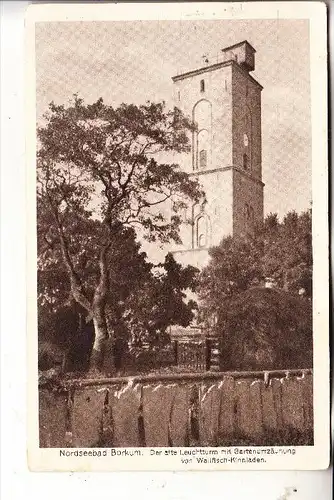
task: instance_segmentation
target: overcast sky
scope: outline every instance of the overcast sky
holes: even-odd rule
[[[211,62],[215,62],[219,49],[246,39],[256,48],[256,65],[254,75],[264,88],[262,92],[262,110],[263,180],[265,184],[265,213],[278,212],[281,217],[291,209],[302,211],[310,207],[311,199],[311,125],[309,67],[309,42],[308,21],[298,20],[218,20],[214,21],[75,22],[41,23],[36,25],[37,103],[37,119],[40,120],[50,101],[54,100],[58,104],[66,103],[73,93],[77,93],[89,103],[102,96],[106,103],[116,105],[122,102],[142,103],[148,100],[165,100],[170,104],[173,93],[172,76],[184,71],[202,66],[202,55],[207,54]]]

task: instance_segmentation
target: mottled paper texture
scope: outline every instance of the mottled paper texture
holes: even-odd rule
[[[208,3],[88,5],[35,5],[28,8],[26,19],[26,86],[28,262],[28,460],[31,471],[325,469],[329,461],[328,208],[326,8],[321,2],[255,2],[249,3]],[[245,268],[226,278],[224,272],[237,266],[237,257],[226,257],[221,267],[212,267],[226,238],[242,241],[266,221],[275,219],[282,228],[289,213],[290,220],[309,222],[310,231],[299,241],[301,260],[274,251],[268,239],[264,240],[267,269],[279,269],[288,258],[293,269],[283,276],[266,271],[249,291],[246,285],[225,308],[223,324],[218,313],[205,323],[200,313],[204,287],[216,285],[218,298],[227,279],[227,297],[232,296],[235,285],[258,265],[256,237]],[[179,302],[170,294],[161,302],[167,283],[147,302],[152,289],[139,286],[139,257],[134,261],[132,234],[152,269],[171,254],[174,263],[199,269],[201,289],[183,291]],[[187,139],[175,134],[177,115],[164,115],[163,129],[156,133],[161,112],[177,107],[188,121]],[[151,327],[149,339],[140,336],[139,318],[152,325],[157,309],[162,318],[171,312],[165,328]],[[58,311],[73,307],[81,321],[75,325]],[[180,314],[191,307],[189,300],[199,301],[191,320]],[[177,216],[179,222],[177,242],[168,237]],[[311,284],[292,287],[302,271]],[[171,177],[168,167],[184,173],[185,177]],[[163,332],[167,339],[163,345],[152,341]],[[310,248],[312,264],[308,264],[305,248]],[[236,328],[234,336],[227,337],[230,324]],[[108,231],[121,236],[106,241]],[[140,106],[145,106],[146,118],[141,121]],[[165,105],[152,111],[149,102]],[[181,183],[183,187],[184,198],[176,195]],[[118,297],[110,306],[109,291]],[[128,337],[114,336],[123,328]],[[259,324],[251,336],[251,321]],[[200,196],[193,194],[196,179]],[[272,332],[281,327],[279,340]]]

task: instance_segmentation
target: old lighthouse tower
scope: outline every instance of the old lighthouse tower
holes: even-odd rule
[[[182,244],[173,249],[174,256],[180,262],[201,268],[208,262],[208,250],[211,246],[218,245],[224,236],[241,234],[251,230],[255,223],[263,220],[263,190],[261,156],[261,95],[262,87],[251,74],[255,67],[255,50],[246,40],[221,50],[219,58],[212,64],[207,59],[204,66],[173,77],[175,105],[183,111],[186,116],[191,117],[196,126],[191,139],[192,151],[182,158],[182,168],[191,175],[197,176],[205,192],[205,197],[201,203],[189,207],[182,216],[183,220],[181,231]]]

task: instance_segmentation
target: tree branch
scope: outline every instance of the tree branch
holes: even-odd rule
[[[69,251],[67,239],[66,239],[62,225],[60,222],[57,210],[54,206],[50,195],[47,190],[48,201],[49,199],[50,206],[54,219],[57,226],[60,239],[60,243],[61,251],[64,263],[68,273],[70,279],[71,291],[74,299],[85,309],[89,312],[91,311],[91,305],[84,293],[83,290],[82,284],[75,270]]]

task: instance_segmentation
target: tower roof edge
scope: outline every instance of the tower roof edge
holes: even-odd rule
[[[198,75],[204,73],[212,71],[217,70],[223,67],[230,66],[237,68],[241,71],[252,81],[262,89],[263,87],[257,80],[233,60],[229,60],[229,61],[217,63],[212,65],[203,67],[193,70],[188,71],[172,77],[171,78],[174,83],[184,79]]]
[[[245,44],[255,53],[256,53],[256,50],[246,39],[242,41],[224,48],[220,50],[223,52],[228,51],[232,49],[236,48]]]

